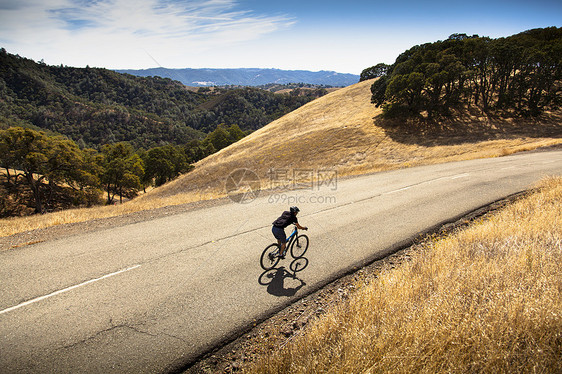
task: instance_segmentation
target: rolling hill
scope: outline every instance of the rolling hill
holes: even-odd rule
[[[140,200],[168,198],[173,196],[188,195],[225,196],[225,180],[232,171],[242,168],[250,169],[259,176],[262,188],[270,188],[271,169],[286,171],[289,184],[293,172],[302,169],[316,171],[329,169],[335,171],[339,177],[420,165],[484,157],[494,157],[543,146],[562,143],[561,112],[551,113],[540,120],[528,119],[506,119],[490,117],[475,109],[468,112],[462,117],[451,118],[447,124],[435,124],[430,127],[408,126],[383,120],[379,116],[381,111],[371,104],[371,86],[374,80],[367,80],[331,93],[307,104],[260,129],[238,142],[198,162],[194,170],[178,179],[147,194]]]
[[[253,131],[327,92],[325,88],[317,86],[277,93],[253,87],[233,88],[192,88],[167,78],[153,77],[143,78],[99,68],[77,68],[62,66],[51,66],[9,53],[0,47],[0,130],[13,126],[29,127],[66,135],[83,147],[98,148],[107,143],[127,141],[137,148],[148,148],[167,143],[182,145],[194,139],[200,139],[217,128],[221,124],[228,126],[236,124],[245,131]]]

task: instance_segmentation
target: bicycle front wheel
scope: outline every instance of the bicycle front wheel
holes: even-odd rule
[[[308,259],[304,257],[299,257],[292,262],[289,267],[291,271],[293,271],[295,274],[300,271],[304,270],[308,265]]]
[[[279,252],[279,245],[274,243],[265,248],[265,249],[262,253],[260,260],[261,267],[265,270],[270,270],[276,266],[280,259],[278,256]]]
[[[298,235],[291,245],[290,251],[293,258],[298,258],[304,256],[304,255],[308,248],[309,244],[309,238],[305,235]]]

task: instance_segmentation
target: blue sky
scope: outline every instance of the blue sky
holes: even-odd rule
[[[337,71],[358,74],[365,68],[380,62],[392,63],[401,52],[417,44],[445,39],[453,33],[476,34],[493,38],[507,36],[533,28],[553,26],[562,27],[562,0],[487,0],[457,1],[301,0],[13,0],[0,0],[0,46],[13,53],[52,65],[91,66],[114,69],[163,67],[176,68],[231,68],[246,67]]]

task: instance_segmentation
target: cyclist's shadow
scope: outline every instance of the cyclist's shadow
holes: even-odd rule
[[[307,283],[297,277],[295,273],[292,273],[286,270],[285,267],[280,267],[268,270],[261,274],[258,281],[260,285],[267,286],[267,292],[272,295],[281,297],[284,296],[288,297],[293,296]]]

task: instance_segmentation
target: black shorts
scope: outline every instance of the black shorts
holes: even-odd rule
[[[272,228],[272,232],[275,238],[279,240],[281,240],[282,243],[286,242],[286,235],[284,229],[280,227],[273,226]]]

